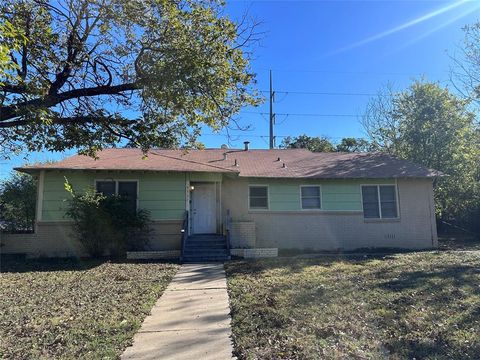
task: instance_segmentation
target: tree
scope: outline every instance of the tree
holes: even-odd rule
[[[480,99],[480,22],[479,22],[463,27],[464,33],[464,39],[463,43],[459,48],[460,52],[453,57],[454,64],[453,71],[453,81],[457,89],[461,91],[465,97],[476,100],[478,106]]]
[[[281,144],[280,148],[290,149],[301,148],[307,149],[313,152],[367,152],[373,150],[373,145],[366,140],[361,138],[354,138],[350,137],[346,138],[342,138],[341,142],[336,145],[331,142],[327,137],[311,137],[304,134],[297,137],[285,137]]]
[[[473,223],[472,215],[480,203],[480,144],[479,127],[474,114],[469,109],[469,101],[461,99],[450,93],[448,89],[442,88],[436,83],[416,81],[405,92],[391,93],[388,97],[384,92],[370,102],[363,124],[373,143],[381,150],[422,165],[442,171],[446,176],[439,179],[435,190],[437,213],[441,219],[456,219],[465,223]]]
[[[25,43],[26,40],[22,33],[13,27],[11,23],[7,21],[2,22],[4,23],[0,23],[0,80],[6,77],[11,79],[10,74],[11,71],[18,69],[17,64],[11,61],[11,59],[9,56],[12,50],[19,50],[20,46]]]
[[[36,205],[37,185],[36,179],[29,175],[14,172],[9,179],[3,181],[0,185],[0,229],[2,226],[6,232],[17,232],[34,231]]]
[[[367,140],[362,138],[355,138],[350,137],[346,138],[342,138],[342,139],[340,143],[336,145],[336,151],[341,152],[368,152],[374,150],[374,148],[372,144]]]
[[[313,152],[330,152],[335,151],[334,145],[330,142],[328,138],[324,137],[311,137],[304,134],[297,137],[289,137],[284,138],[279,148],[292,149],[297,149],[302,148],[307,149]]]
[[[11,24],[14,29],[20,29],[27,40],[18,47],[12,37],[6,37],[2,44],[8,51],[10,67],[0,81],[0,142],[4,156],[21,149],[31,151],[47,150],[58,151],[75,148],[81,153],[92,155],[100,148],[127,141],[145,150],[153,146],[172,143],[172,138],[181,138],[186,143],[193,142],[205,125],[217,130],[227,125],[232,116],[245,105],[256,105],[260,100],[253,90],[254,76],[249,69],[248,44],[256,39],[255,26],[244,18],[238,25],[223,15],[225,5],[219,0],[66,0],[61,2],[44,0],[4,0],[0,6],[0,24]]]

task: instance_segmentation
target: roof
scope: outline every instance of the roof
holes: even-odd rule
[[[442,174],[440,172],[382,153],[314,153],[304,149],[241,150],[227,149],[185,150],[150,150],[146,158],[140,149],[124,149],[116,148],[103,150],[97,153],[97,159],[81,155],[76,155],[54,163],[29,165],[15,169],[20,171],[32,173],[42,170],[103,170],[197,172],[231,173],[243,177],[276,178],[305,178],[328,179],[351,178],[379,178],[434,177]]]

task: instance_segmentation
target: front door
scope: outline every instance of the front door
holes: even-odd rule
[[[216,207],[215,188],[215,184],[211,183],[198,183],[194,185],[194,189],[191,196],[192,204],[192,230],[194,234],[199,234],[216,233]]]

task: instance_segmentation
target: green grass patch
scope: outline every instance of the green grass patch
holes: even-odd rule
[[[296,259],[275,259],[252,262],[242,261],[226,263],[231,307],[235,352],[239,359],[478,359],[480,352],[480,266],[480,252],[462,252],[447,251],[402,254],[383,257]]]
[[[22,262],[4,259],[1,264],[0,282],[1,286],[0,307],[0,358],[11,359],[116,359],[132,341],[133,336],[157,299],[166,287],[177,270],[178,265],[165,263],[112,263],[108,262],[63,260],[54,262],[48,261],[32,261]]]

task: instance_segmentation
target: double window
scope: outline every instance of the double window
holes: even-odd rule
[[[398,216],[397,200],[396,195],[396,187],[393,185],[363,185],[362,190],[363,208],[364,218],[368,218],[372,219],[379,218],[397,218]]]
[[[250,185],[249,188],[249,208],[257,210],[266,210],[269,208],[268,203],[268,186],[260,185]]]
[[[137,181],[128,181],[106,180],[96,181],[96,191],[105,195],[106,196],[119,196],[125,199],[125,203],[128,208],[134,212],[137,210]]]
[[[320,186],[317,185],[313,186],[309,185],[300,187],[301,193],[301,206],[303,210],[310,210],[321,209],[321,197]]]

